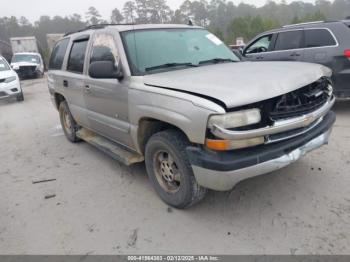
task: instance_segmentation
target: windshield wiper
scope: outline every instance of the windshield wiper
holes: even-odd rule
[[[199,64],[214,63],[214,64],[218,63],[227,62],[238,62],[234,60],[229,58],[212,58],[214,59],[204,60],[199,62]]]
[[[146,72],[159,69],[175,67],[181,66],[192,67],[196,67],[198,66],[189,62],[185,63],[167,63],[156,66],[145,68],[145,70]]]

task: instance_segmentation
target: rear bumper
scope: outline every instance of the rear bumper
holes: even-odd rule
[[[328,139],[330,135],[332,127],[336,119],[334,112],[329,112],[318,125],[307,133],[302,135],[282,142],[245,149],[227,152],[210,152],[199,148],[191,147],[187,148],[187,152],[197,181],[201,186],[211,189],[221,191],[231,190],[236,184],[242,180],[274,171],[284,167],[294,162],[307,153],[328,143]]]

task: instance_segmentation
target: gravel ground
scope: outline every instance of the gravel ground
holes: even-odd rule
[[[230,193],[211,192],[203,202],[188,210],[182,211],[169,208],[156,195],[148,183],[144,165],[140,164],[129,168],[121,165],[86,143],[72,144],[65,139],[59,124],[58,114],[50,101],[45,79],[23,81],[25,100],[22,104],[15,101],[0,101],[0,211],[0,254],[152,254],[156,253],[199,254],[350,254],[350,101],[336,103],[335,110],[338,116],[329,145],[311,153],[296,163],[280,171],[241,182]],[[50,182],[36,184],[32,182],[44,179],[57,179]]]

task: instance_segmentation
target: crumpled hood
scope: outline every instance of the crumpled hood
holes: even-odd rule
[[[235,63],[227,63],[204,66],[149,75],[144,75],[144,83],[148,85],[178,90],[180,91],[189,92],[216,99],[221,101],[229,108],[245,105],[261,101],[287,93],[307,85],[317,80],[323,76],[331,77],[331,70],[324,66],[316,64],[297,62],[239,62]]]

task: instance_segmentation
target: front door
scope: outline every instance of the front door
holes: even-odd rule
[[[88,75],[85,82],[84,98],[88,112],[89,127],[98,133],[110,139],[127,146],[132,146],[132,142],[130,134],[130,126],[128,116],[128,87],[123,80],[119,81],[118,79],[94,79]],[[105,33],[96,33],[92,40],[89,65],[94,62],[101,61],[112,61],[117,67],[120,60],[117,46],[113,35]]]
[[[274,38],[274,34],[270,34],[262,36],[247,46],[243,51],[243,55],[245,59],[245,60],[252,61],[264,61],[269,60],[269,59],[271,55],[270,50],[271,52],[272,45]]]

